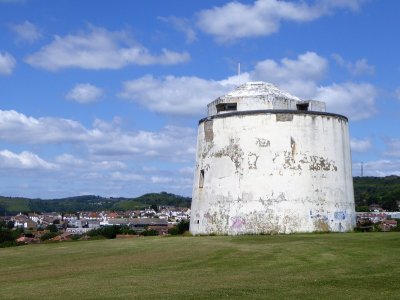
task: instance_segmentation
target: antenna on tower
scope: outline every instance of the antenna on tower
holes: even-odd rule
[[[238,64],[238,75],[239,77],[241,73],[240,66],[240,61]]]

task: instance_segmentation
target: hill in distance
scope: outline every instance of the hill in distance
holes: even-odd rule
[[[353,177],[354,187],[354,192],[356,207],[357,211],[366,211],[369,205],[374,204],[379,204],[384,209],[390,211],[398,211],[399,209],[398,205],[400,202],[400,176],[388,176],[386,177]]]
[[[8,197],[0,196],[0,214],[3,216],[5,212],[8,214],[13,214],[21,212],[54,212],[52,211],[63,212],[92,211],[115,210],[130,210],[146,208],[154,204],[160,206],[190,207],[191,198],[163,192],[159,193],[151,193],[143,195],[139,197],[133,198],[114,197],[108,198],[93,195],[89,195],[47,200],[16,197]]]

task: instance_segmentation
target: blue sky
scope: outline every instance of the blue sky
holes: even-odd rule
[[[254,1],[176,1],[148,0],[144,1],[0,0],[0,195],[50,198],[86,194],[132,197],[148,192],[165,191],[185,195],[191,195],[198,118],[206,116],[206,104],[247,81],[267,81],[303,99],[318,99],[326,102],[328,111],[343,114],[349,117],[354,176],[360,175],[360,163],[364,161],[364,174],[373,176],[400,175],[400,65],[399,18],[400,2],[396,0],[341,0],[295,1],[262,0]],[[241,75],[236,74],[238,62],[241,66]]]

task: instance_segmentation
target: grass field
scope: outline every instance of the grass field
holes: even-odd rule
[[[101,298],[142,299],[213,299],[217,298],[240,299],[400,299],[400,233],[350,233],[346,234],[303,234],[271,236],[201,237],[151,237],[122,240],[102,240],[82,242],[67,242],[0,249],[0,299],[97,299]]]

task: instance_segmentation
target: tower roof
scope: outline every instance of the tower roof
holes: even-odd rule
[[[231,113],[235,111],[268,110],[291,110],[314,111],[325,112],[325,103],[320,101],[310,100],[302,100],[295,96],[285,91],[281,90],[273,84],[264,82],[248,82],[239,86],[231,92],[214,100],[207,105],[208,112],[208,116],[225,113]]]
[[[279,99],[285,98],[299,101],[300,99],[298,97],[294,96],[289,93],[285,91],[280,90],[279,88],[272,84],[266,82],[258,81],[256,82],[248,82],[241,85],[231,92],[219,98],[241,98],[245,97],[258,98],[263,98],[271,99],[281,98]]]

